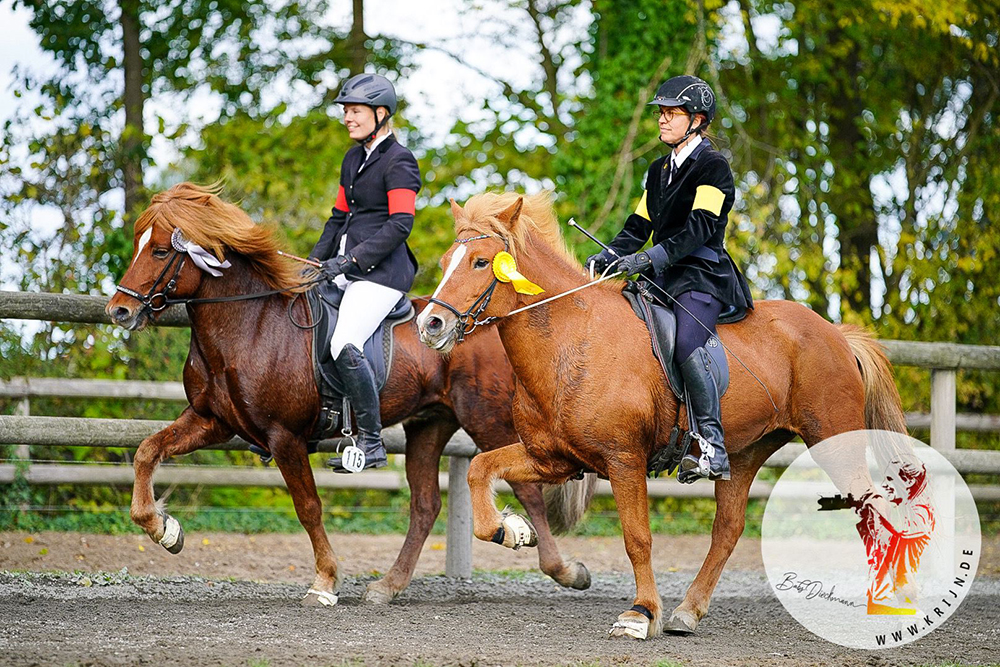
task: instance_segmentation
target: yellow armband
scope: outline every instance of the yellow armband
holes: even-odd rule
[[[647,193],[645,189],[635,210],[635,214],[639,215],[639,216],[648,221],[650,220],[647,208]]]
[[[697,210],[705,210],[710,212],[717,216],[721,214],[722,207],[725,199],[725,195],[722,191],[715,187],[710,185],[701,185],[697,187],[694,202],[692,206],[692,211]]]

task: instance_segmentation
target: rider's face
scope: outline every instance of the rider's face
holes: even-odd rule
[[[375,115],[370,107],[360,104],[344,104],[344,123],[352,140],[363,140],[375,130],[376,122]],[[381,114],[385,113],[383,109],[378,109]]]

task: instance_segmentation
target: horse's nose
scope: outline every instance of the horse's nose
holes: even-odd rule
[[[432,335],[436,335],[442,331],[444,324],[443,320],[436,316],[430,316],[425,323],[425,328],[428,333]]]
[[[114,308],[111,314],[112,319],[119,324],[126,322],[131,318],[131,312],[126,306],[119,306]]]

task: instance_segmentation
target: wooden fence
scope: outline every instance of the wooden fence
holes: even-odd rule
[[[0,416],[0,444],[17,444],[19,457],[30,460],[30,446],[136,447],[141,441],[170,422],[31,416],[30,399],[41,397],[104,398],[186,401],[181,383],[33,378],[18,378],[0,383],[0,396],[18,400],[18,415]],[[1000,452],[955,450],[956,431],[1000,432],[1000,415],[956,414],[956,382],[958,369],[1000,370],[1000,347],[886,340],[882,342],[895,365],[931,368],[931,414],[907,413],[907,425],[912,429],[930,430],[930,442],[963,473],[1000,474]],[[470,458],[478,451],[471,439],[460,430],[447,445],[444,454],[450,457],[449,472],[439,479],[449,493],[446,572],[449,576],[468,577],[471,573],[471,507],[466,477]],[[0,318],[110,324],[103,310],[107,298],[92,296],[26,293],[0,291]],[[157,473],[156,483],[237,486],[283,485],[277,470],[257,468],[207,469],[196,466],[166,466]],[[31,463],[23,473],[30,484],[132,484],[132,469],[119,466],[82,466]],[[371,471],[353,477],[316,469],[317,486],[325,488],[401,489],[405,483],[401,472]],[[672,480],[650,480],[648,485],[651,497],[712,497],[712,485],[681,485]],[[804,448],[791,443],[771,457],[765,465],[786,467]],[[383,431],[389,453],[405,454],[405,439],[399,426]],[[188,327],[186,311],[175,306],[161,315],[158,325]],[[980,500],[1000,500],[1000,488],[993,486],[972,486],[973,495]],[[770,493],[771,485],[757,480],[751,490],[751,497],[764,498]],[[14,464],[0,465],[0,483],[10,483],[16,474]],[[248,443],[236,438],[213,449],[245,449]],[[341,441],[331,440],[320,442],[320,452],[334,452]],[[602,480],[597,493],[610,494],[610,486]]]

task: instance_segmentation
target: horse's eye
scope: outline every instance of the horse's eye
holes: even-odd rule
[[[170,251],[166,248],[157,248],[152,251],[153,257],[160,259],[166,258]]]
[[[474,268],[478,269],[482,269],[487,267],[491,264],[489,260],[484,258],[480,258],[474,261]]]

